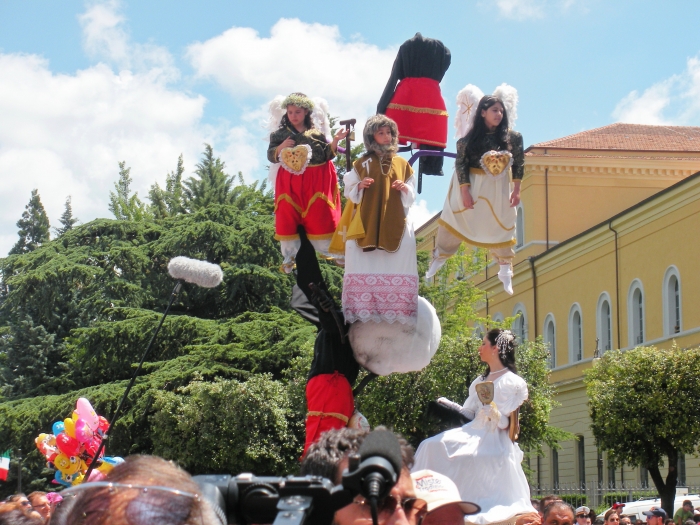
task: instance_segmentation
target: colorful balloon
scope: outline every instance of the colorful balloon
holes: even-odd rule
[[[83,419],[79,418],[75,423],[75,437],[80,443],[84,443],[88,442],[92,439],[94,434],[93,431]]]
[[[99,416],[98,434],[101,436],[105,435],[109,428],[109,423],[107,419],[102,416]]]
[[[56,436],[56,445],[59,450],[63,453],[68,456],[76,456],[80,453],[81,445],[75,438],[71,437],[64,432],[62,432]]]
[[[84,420],[93,431],[97,430],[100,422],[99,417],[88,400],[85,398],[79,398],[76,404],[76,411],[80,418]]]
[[[63,474],[59,469],[55,473],[53,483],[58,484],[60,484],[64,486],[71,486],[71,482],[64,479]]]
[[[53,424],[52,429],[52,434],[57,435],[64,431],[64,422],[62,421],[58,421]]]
[[[72,438],[75,438],[75,423],[72,418],[66,418],[64,421],[64,432],[69,436]]]

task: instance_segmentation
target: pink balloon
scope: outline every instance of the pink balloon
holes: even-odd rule
[[[75,437],[79,442],[84,444],[90,441],[93,437],[94,433],[87,423],[87,422],[80,418],[75,422]]]
[[[99,423],[99,418],[89,401],[85,398],[79,398],[76,404],[76,411],[78,414],[80,419],[84,420],[90,428],[90,429],[94,431],[98,429]]]

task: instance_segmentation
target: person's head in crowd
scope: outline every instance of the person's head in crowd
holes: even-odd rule
[[[411,474],[414,484],[416,497],[427,503],[427,513],[423,518],[421,525],[463,525],[466,516],[479,512],[480,507],[474,503],[463,501],[457,487],[453,481],[446,476],[430,470],[420,470]]]
[[[543,511],[542,524],[545,525],[573,525],[575,520],[575,515],[573,507],[570,504],[559,499],[552,501],[546,505]]]
[[[619,515],[616,509],[609,509],[604,516],[604,525],[619,525],[620,521]]]
[[[35,510],[42,516],[44,522],[48,523],[49,519],[50,519],[52,507],[46,492],[38,491],[30,493],[27,497],[33,508]]]
[[[664,509],[659,507],[653,507],[648,511],[644,511],[642,514],[646,516],[646,523],[650,525],[663,525],[668,517]]]
[[[552,494],[544,496],[540,499],[539,504],[538,511],[541,517],[543,517],[544,510],[546,506],[555,501],[561,501],[561,498],[559,496]]]
[[[44,521],[40,514],[31,508],[31,505],[24,505],[16,501],[6,501],[4,504],[0,505],[0,525],[42,525]]]
[[[674,524],[674,520],[670,518],[667,518],[664,523],[664,525],[670,525]]]
[[[620,516],[620,525],[632,525],[632,521],[630,517],[631,516],[622,515],[624,516]]]
[[[63,498],[61,494],[57,492],[49,492],[51,493],[47,493],[47,498],[51,506],[51,512],[53,515],[53,513],[57,507],[61,502]]]
[[[10,503],[17,503],[25,507],[31,507],[31,503],[27,497],[24,493],[18,493],[10,496],[6,498],[5,502]]]
[[[687,512],[693,512],[694,508],[691,500],[684,500],[682,505],[684,510]]]
[[[530,501],[534,509],[539,512],[540,508],[540,500],[533,498]]]
[[[643,525],[644,522],[640,519],[638,517],[635,521],[635,525]]]
[[[589,507],[585,506],[581,506],[575,509],[575,517],[577,525],[591,525],[591,521],[590,514],[591,512]]]
[[[696,521],[695,523],[694,519],[687,519],[684,523],[683,525],[695,525]]]
[[[302,461],[300,475],[315,475],[325,477],[337,485],[342,483],[342,471],[347,468],[350,455],[358,452],[365,438],[370,433],[365,430],[344,428],[326,431],[317,442],[310,446]],[[381,508],[379,518],[380,525],[417,525],[427,512],[427,507],[424,501],[417,499],[410,472],[414,459],[413,447],[398,435],[403,465],[398,482],[392,489]],[[334,518],[334,525],[367,525],[367,520],[372,520],[369,506],[361,496],[357,496],[353,503],[337,511]],[[379,426],[376,430],[386,430]]]
[[[63,491],[64,500],[51,521],[51,525],[149,525],[157,523],[166,523],[170,525],[219,525],[220,521],[202,495],[198,485],[194,482],[189,474],[171,462],[154,456],[130,456],[112,470],[103,481],[82,484]]]

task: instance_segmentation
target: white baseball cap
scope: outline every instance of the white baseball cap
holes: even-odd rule
[[[446,476],[431,470],[425,469],[411,473],[417,498],[421,499],[427,502],[427,508],[429,513],[439,507],[450,504],[456,504],[466,516],[477,513],[481,511],[480,506],[474,503],[463,501],[455,484],[451,479]]]

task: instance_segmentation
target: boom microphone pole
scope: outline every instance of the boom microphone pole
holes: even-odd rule
[[[168,266],[168,273],[177,281],[171,293],[170,300],[150,341],[111,419],[108,427],[83,479],[83,483],[87,482],[105,445],[112,427],[116,423],[122,408],[151,349],[169,311],[181,289],[183,281],[207,288],[213,288],[219,285],[224,277],[220,265],[181,256],[170,259]]]

